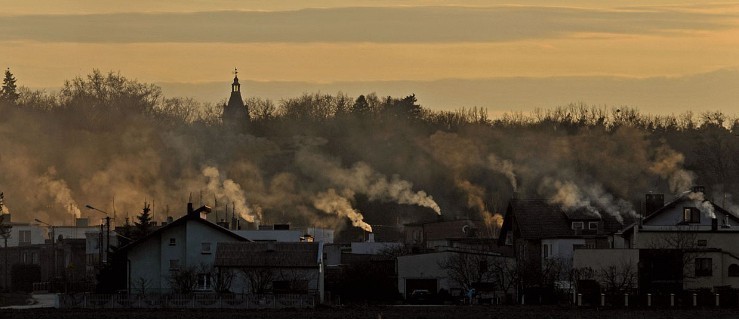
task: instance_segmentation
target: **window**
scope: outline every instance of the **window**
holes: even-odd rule
[[[588,229],[591,230],[597,230],[598,228],[598,222],[596,221],[590,221],[592,222],[588,222]]]
[[[739,265],[735,264],[731,264],[728,269],[728,276],[731,277],[739,277]]]
[[[19,245],[30,245],[31,243],[31,231],[29,230],[20,230],[18,231],[19,239]]]
[[[701,277],[712,276],[712,259],[710,258],[696,258],[695,261],[695,276],[697,277]]]
[[[208,273],[202,273],[197,275],[197,285],[196,290],[210,290],[211,288],[211,275]]]
[[[572,224],[571,226],[573,230],[580,230],[584,229],[584,222],[580,221],[576,222],[572,222]]]
[[[542,250],[543,258],[548,258],[550,254],[549,251],[550,247],[549,244],[543,244],[542,246]]]
[[[702,247],[706,247],[707,245],[707,240],[703,239],[699,240],[698,239],[696,245]]]
[[[175,246],[176,244],[176,238],[170,238],[169,241],[169,246]]]
[[[201,245],[201,250],[202,254],[211,254],[211,243],[209,242],[203,242]]]
[[[700,210],[694,207],[684,207],[683,210],[683,223],[700,223]]]
[[[173,259],[169,260],[169,269],[172,270],[179,270],[180,268],[180,260],[178,259]]]

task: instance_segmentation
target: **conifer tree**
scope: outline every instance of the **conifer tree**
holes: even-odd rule
[[[9,68],[5,70],[5,75],[3,81],[2,87],[0,90],[0,100],[7,102],[14,103],[16,102],[19,96],[17,91],[16,80],[12,73],[11,73]]]
[[[137,221],[133,224],[135,224],[135,231],[137,238],[141,238],[147,235],[150,231],[150,223],[152,219],[150,212],[150,205],[145,202],[144,207],[141,214],[137,216]]]

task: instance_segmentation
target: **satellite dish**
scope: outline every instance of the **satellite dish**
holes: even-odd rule
[[[464,234],[468,234],[469,230],[470,230],[470,226],[469,225],[465,225],[462,227],[462,231]]]

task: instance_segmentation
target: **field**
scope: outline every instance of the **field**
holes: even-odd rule
[[[332,308],[273,310],[232,310],[220,309],[160,310],[110,309],[74,309],[64,310],[52,309],[0,310],[0,318],[363,318],[367,319],[390,318],[550,318],[717,318],[736,318],[739,310],[735,308],[703,309],[625,309],[577,308],[554,306],[345,306]]]

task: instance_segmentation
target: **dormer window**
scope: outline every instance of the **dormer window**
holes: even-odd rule
[[[597,230],[598,228],[598,222],[596,221],[592,221],[588,222],[588,229],[591,230]]]
[[[700,223],[700,210],[694,207],[684,207],[683,210],[683,223]]]
[[[572,222],[571,227],[574,230],[580,230],[584,229],[584,222],[580,221],[576,221],[578,222]]]

